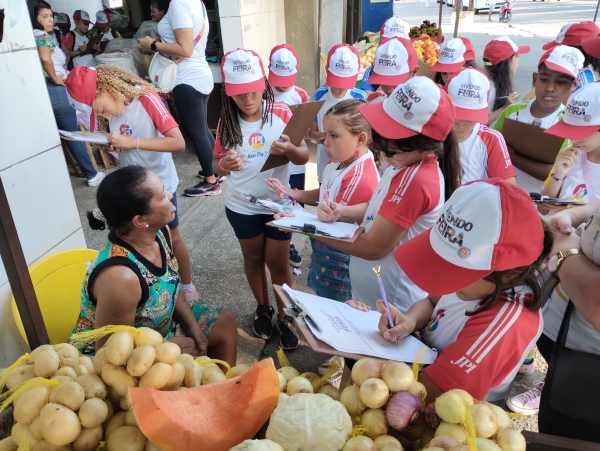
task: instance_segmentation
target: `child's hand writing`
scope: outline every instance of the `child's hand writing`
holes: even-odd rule
[[[224,169],[228,171],[240,171],[243,167],[243,162],[242,158],[238,155],[236,151],[232,150],[228,150],[228,154],[223,157],[221,161],[221,164]]]
[[[319,220],[323,222],[332,223],[338,221],[342,214],[339,204],[327,199],[323,199],[319,204],[317,208],[317,216]]]
[[[281,138],[283,142],[278,141],[280,140],[274,140],[270,148],[270,153],[274,155],[283,155],[290,150],[291,146],[290,140],[288,136],[282,133]]]
[[[278,179],[274,178],[265,178],[264,181],[268,186],[270,191],[278,196],[283,199],[287,199],[284,193],[282,193],[278,187],[280,187],[291,196],[294,198],[296,197],[296,192],[289,188],[284,186]]]
[[[506,99],[504,106],[507,107],[514,103],[518,102],[520,97],[520,94],[515,92],[511,92]]]
[[[136,147],[134,138],[124,136],[119,133],[115,132],[107,133],[107,139],[110,145],[110,150],[119,153],[121,153],[128,149]]]
[[[379,320],[379,330],[382,336],[387,340],[393,342],[400,338],[410,335],[414,330],[416,326],[416,321],[413,319],[402,314],[395,306],[391,305],[390,306],[392,317],[395,326],[390,329],[388,322],[388,310],[385,306],[383,300],[377,300],[377,308],[381,316]]]
[[[579,148],[571,146],[562,151],[558,156],[556,160],[556,164],[555,177],[561,179],[565,177],[569,173],[573,166],[576,160],[578,155],[582,152]]]

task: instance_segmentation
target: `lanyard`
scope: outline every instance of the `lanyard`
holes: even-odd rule
[[[586,153],[584,151],[581,155],[581,161],[583,174],[586,187],[587,195],[590,202],[595,202],[596,198],[594,194],[593,188],[589,172],[587,157]]]

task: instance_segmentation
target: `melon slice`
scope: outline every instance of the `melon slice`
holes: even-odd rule
[[[279,394],[279,378],[271,358],[261,361],[253,366],[249,371],[237,377],[182,391],[159,391],[149,387],[130,387],[129,392],[132,408],[140,428],[147,438],[164,451],[227,451],[245,440],[252,439],[268,419],[276,406]]]

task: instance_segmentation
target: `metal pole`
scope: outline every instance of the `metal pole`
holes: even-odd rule
[[[457,37],[459,20],[460,18],[460,13],[462,10],[462,0],[456,0],[456,10],[455,21],[454,34],[454,38],[456,38]]]
[[[600,5],[600,0],[599,0],[597,4],[597,5],[594,17],[594,24],[596,21],[596,17],[597,19],[598,12]]]
[[[441,36],[443,36],[442,25],[442,12],[443,4],[444,0],[440,0],[439,14],[438,31],[438,44],[441,44]]]

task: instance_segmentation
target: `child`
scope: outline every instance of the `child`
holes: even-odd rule
[[[562,117],[564,110],[561,100],[576,86],[576,77],[583,64],[583,55],[577,49],[566,46],[557,46],[545,53],[539,61],[538,72],[533,74],[533,84],[535,91],[535,99],[516,103],[504,109],[493,128],[501,132],[506,118],[535,125],[546,129],[557,123]],[[541,193],[544,188],[544,182],[552,169],[552,165],[527,158],[516,153],[513,149],[509,147],[510,156],[515,168],[517,185],[528,193],[533,192]]]
[[[455,107],[455,118],[453,126],[453,130],[459,144],[462,173],[460,183],[464,184],[477,180],[493,177],[499,177],[515,185],[515,174],[504,138],[500,133],[485,126],[488,117],[487,102],[490,86],[490,82],[482,71],[468,67],[461,69],[451,76],[444,88],[449,95]]]
[[[89,42],[89,38],[87,34],[91,22],[89,19],[89,15],[86,11],[78,10],[74,12],[73,16],[75,24],[75,29],[67,34],[66,42],[66,46],[72,67],[81,66],[87,66],[93,61],[93,54],[80,55],[87,50],[87,43]]]
[[[315,206],[322,202],[328,203],[327,198],[341,205],[351,206],[368,202],[372,195],[379,180],[379,176],[372,153],[368,148],[371,132],[369,124],[358,111],[357,107],[364,105],[364,101],[357,99],[347,99],[331,107],[324,117],[324,128],[327,135],[324,141],[327,156],[331,161],[325,169],[323,182],[320,188],[308,191],[285,188],[286,192],[300,202]],[[307,284],[320,296],[344,302],[352,298],[352,290],[350,282],[349,267],[350,256],[329,246],[324,243],[311,238],[312,254],[311,268],[307,277]],[[277,179],[265,179],[271,192],[285,198],[276,185],[282,185]],[[278,216],[294,216],[284,212]]]
[[[270,307],[265,265],[270,269],[272,283],[280,285],[286,283],[291,287],[292,281],[288,259],[291,234],[266,225],[274,217],[268,211],[234,197],[251,194],[262,200],[270,196],[268,186],[262,182],[263,178],[277,178],[286,188],[289,177],[289,165],[283,165],[267,171],[260,172],[270,153],[277,155],[286,155],[293,164],[302,165],[308,161],[309,153],[304,140],[298,148],[291,144],[288,137],[282,133],[292,114],[287,105],[274,102],[272,89],[265,76],[261,59],[255,52],[241,49],[227,53],[223,58],[221,70],[223,77],[223,101],[214,154],[213,167],[216,173],[229,176],[226,198],[226,215],[239,241],[244,259],[245,274],[258,304],[253,329],[256,336],[267,339],[272,335],[274,309]],[[281,346],[285,349],[295,349],[298,345],[298,338],[294,330],[293,319],[284,312],[285,302],[275,294],[278,310],[277,327],[281,335]]]
[[[318,219],[327,222],[339,221],[360,223],[365,230],[354,243],[350,243],[324,238],[320,241],[352,256],[350,260],[350,275],[353,299],[373,306],[381,296],[376,276],[372,268],[380,265],[381,275],[389,301],[405,312],[413,303],[425,296],[424,292],[409,279],[394,260],[393,251],[398,245],[411,239],[433,226],[438,217],[445,199],[456,189],[460,172],[458,147],[451,129],[454,115],[454,108],[447,94],[431,80],[425,77],[414,77],[396,88],[390,97],[381,103],[359,107],[361,113],[372,127],[372,147],[385,155],[385,159],[390,165],[380,180],[370,201],[354,206],[342,205],[336,202],[320,203],[318,209]]]
[[[402,38],[394,37],[378,47],[376,51],[373,67],[373,71],[370,80],[376,90],[368,96],[367,101],[369,104],[381,102],[388,98],[397,86],[403,83],[409,78],[415,76],[418,69],[418,56],[410,40]]]
[[[268,80],[273,89],[274,98],[275,102],[291,105],[306,103],[308,98],[306,92],[295,85],[298,71],[298,56],[296,50],[289,45],[283,44],[273,48],[270,56],[269,73]],[[289,184],[291,189],[304,190],[305,184],[305,175],[306,169],[305,165],[296,165],[290,162],[290,173]],[[302,260],[300,255],[292,243],[290,246],[290,252],[289,263],[295,267],[300,267]]]
[[[519,54],[527,53],[531,50],[529,46],[518,46],[507,36],[502,36],[489,42],[485,47],[483,57],[486,71],[491,83],[491,87],[488,102],[488,110],[489,114],[488,123],[491,127],[496,121],[505,108],[518,101],[519,96],[514,90],[512,76],[517,72],[519,61]]]
[[[184,152],[185,143],[177,124],[165,108],[153,86],[123,69],[110,65],[100,65],[95,69],[77,66],[70,73],[66,83],[71,105],[82,111],[91,113],[90,123],[95,124],[95,114],[101,117],[98,124],[106,130],[112,131],[107,135],[111,148],[119,154],[119,162],[121,167],[137,165],[153,172],[160,178],[166,191],[172,193],[171,203],[177,208],[176,188],[179,182],[171,152]],[[192,282],[189,253],[180,232],[178,214],[176,208],[174,220],[169,224],[174,252],[178,262],[182,283],[182,287],[187,299],[197,300],[198,295]]]
[[[377,301],[378,310],[382,313],[378,328],[385,339],[392,341],[422,330],[426,344],[440,352],[435,362],[420,373],[418,380],[426,387],[428,404],[444,392],[456,388],[467,390],[475,399],[497,400],[505,397],[522,361],[542,332],[543,324],[541,313],[542,298],[536,275],[552,247],[552,231],[543,225],[529,196],[518,187],[496,177],[461,186],[444,205],[435,226],[397,248],[394,256],[402,269],[418,287],[430,293],[407,310],[390,307],[395,327],[389,329],[387,318],[388,311],[381,300]],[[367,306],[351,303],[357,309],[368,310]]]
[[[97,35],[98,33],[102,33],[103,35],[101,42],[108,41],[112,40],[116,38],[123,38],[117,31],[110,29],[110,16],[106,11],[101,10],[96,13],[96,22],[93,27],[90,31],[90,35],[93,36]]]
[[[318,89],[313,96],[313,101],[325,100],[309,132],[309,137],[318,141],[317,150],[317,166],[318,182],[322,183],[324,170],[328,163],[325,147],[322,142],[326,135],[323,126],[323,119],[327,111],[333,106],[343,100],[354,98],[366,100],[367,96],[363,91],[355,88],[359,69],[359,54],[355,48],[347,44],[341,44],[333,47],[328,54],[326,85]]]
[[[431,67],[430,72],[436,72],[434,81],[443,86],[445,85],[452,74],[464,67],[470,67],[477,68],[475,62],[475,52],[471,41],[467,38],[461,37],[457,37],[443,43],[440,48],[440,55],[437,60],[436,64]]]
[[[71,25],[69,16],[64,13],[54,13],[54,24],[55,36],[61,39],[56,39],[60,46],[66,42],[66,35],[69,33]]]
[[[379,45],[381,46],[391,39],[396,38],[409,39],[410,29],[410,25],[402,19],[397,17],[391,17],[384,22],[380,31],[380,41]],[[367,68],[363,75],[360,88],[368,94],[376,91],[377,87],[372,85],[370,79],[374,69],[374,64]]]

